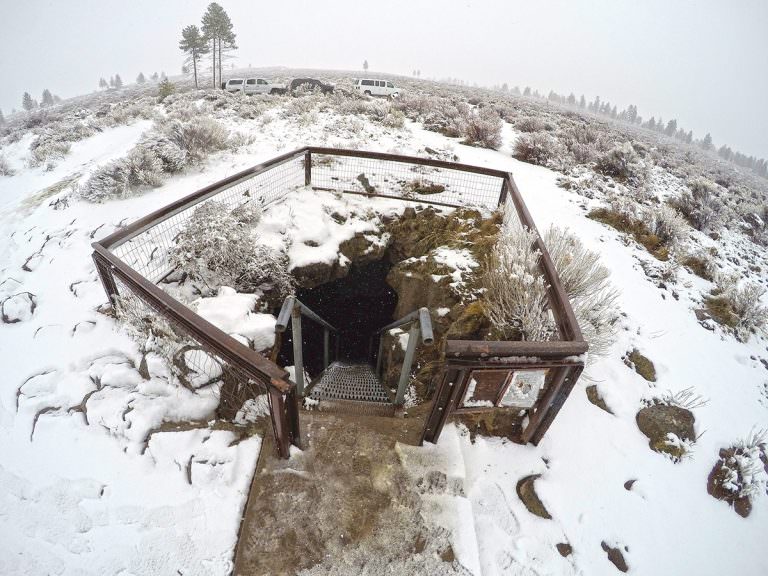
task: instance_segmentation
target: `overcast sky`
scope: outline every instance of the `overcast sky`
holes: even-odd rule
[[[541,91],[601,97],[622,107],[634,103],[643,117],[673,118],[700,137],[709,130],[718,145],[726,143],[748,154],[768,157],[768,0],[393,0],[370,2],[363,0],[299,0],[276,2],[220,0],[233,21],[239,47],[234,62],[239,65],[358,69],[365,58],[373,71],[409,74],[417,67],[425,78],[457,77],[482,84],[528,85]],[[139,72],[165,71],[170,75],[178,73],[184,58],[177,45],[183,25],[198,24],[208,2],[195,0],[0,0],[0,108],[6,113],[19,106],[25,89],[38,99],[44,87],[65,98],[95,89],[99,78],[119,73],[124,81],[133,81]]]

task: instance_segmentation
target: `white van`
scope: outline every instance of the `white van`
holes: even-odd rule
[[[355,90],[370,96],[383,96],[397,98],[400,93],[399,89],[390,81],[371,79],[359,79],[355,81],[354,86]]]

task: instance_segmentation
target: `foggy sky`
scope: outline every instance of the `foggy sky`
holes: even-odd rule
[[[597,95],[621,108],[634,103],[643,117],[662,116],[665,121],[673,118],[700,138],[709,130],[718,146],[725,143],[745,153],[768,158],[768,2],[762,0],[476,0],[466,1],[438,0],[285,0],[281,2],[220,0],[232,19],[237,37],[236,65],[305,67],[356,70],[366,58],[372,71],[408,74],[420,68],[423,77],[442,78],[451,76],[488,85],[503,83],[586,96],[589,101]],[[0,0],[0,107],[6,114],[18,107],[25,89],[39,100],[44,87],[65,98],[94,90],[99,79],[119,73],[125,82],[133,82],[140,70],[148,76],[155,71],[177,75],[185,57],[177,47],[182,26],[199,23],[208,0]]]

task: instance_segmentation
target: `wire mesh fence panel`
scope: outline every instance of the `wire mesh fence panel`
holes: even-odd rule
[[[156,356],[163,360],[168,370],[167,377],[174,383],[193,392],[214,391],[219,398],[218,415],[225,419],[233,419],[247,400],[263,397],[272,415],[271,428],[279,449],[284,450],[287,437],[280,420],[285,418],[285,414],[275,414],[273,410],[274,392],[267,383],[254,376],[252,371],[227,361],[215,352],[206,342],[202,341],[186,330],[156,300],[137,294],[131,285],[123,281],[116,273],[112,278],[119,295],[116,299],[115,312],[124,330],[138,343],[143,353]]]
[[[112,252],[144,277],[154,282],[158,281],[171,271],[168,264],[168,253],[175,243],[176,239],[196,210],[208,202],[219,202],[232,209],[251,204],[266,207],[283,198],[296,187],[304,184],[304,170],[303,157],[299,157],[223,188],[176,213],[169,215],[123,243],[112,248]]]
[[[431,166],[392,160],[342,156],[327,154],[312,154],[312,186],[319,189],[366,194],[388,196],[410,200],[457,206],[475,207],[491,210],[497,209],[504,179],[498,176],[476,173],[458,169]]]

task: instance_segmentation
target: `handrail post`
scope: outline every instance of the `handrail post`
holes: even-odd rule
[[[418,323],[414,322],[410,328],[408,343],[400,375],[397,392],[395,400],[395,406],[401,406],[404,402],[404,398],[414,357],[420,330]]]
[[[300,398],[304,396],[304,372],[302,342],[302,330],[301,311],[298,306],[292,310],[291,315],[292,338],[295,376],[297,392]]]
[[[311,156],[311,152],[308,150],[305,154],[304,162],[305,176],[305,186],[311,186],[311,167],[312,163]]]
[[[383,361],[384,347],[384,338],[386,333],[381,333],[379,336],[379,342],[377,359],[376,372],[377,375],[380,379],[382,376]]]
[[[323,337],[324,346],[323,350],[324,360],[324,368],[328,367],[330,363],[330,332],[328,328],[324,328]]]

